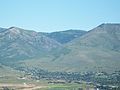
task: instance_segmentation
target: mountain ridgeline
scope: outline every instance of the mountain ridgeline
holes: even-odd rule
[[[50,71],[58,71],[79,72],[88,72],[86,71],[93,72],[98,72],[102,71],[109,72],[113,72],[119,70],[120,70],[120,24],[102,24],[89,31],[76,30],[72,30],[62,31],[49,33],[30,31],[32,30],[26,30],[19,28],[15,27],[11,27],[7,29],[3,28],[0,28],[0,60],[1,64],[6,64],[11,67],[14,65],[14,67],[25,67],[30,68],[34,67]]]
[[[69,30],[63,31],[48,33],[44,33],[45,35],[57,41],[62,44],[65,44],[76,38],[81,36],[85,34],[87,31],[79,30],[71,30],[73,29]]]
[[[15,27],[11,27],[7,29],[2,29],[0,33],[0,56],[2,60],[3,58],[3,62],[5,58],[6,60],[13,59],[22,59],[36,56],[49,52],[51,49],[56,48],[60,46],[60,45],[61,44],[56,41],[47,37],[44,35],[40,33],[38,33],[34,31],[25,30],[20,28]]]

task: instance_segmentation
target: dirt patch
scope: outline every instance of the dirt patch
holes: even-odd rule
[[[5,88],[5,90],[10,89],[12,89],[15,90],[13,89],[18,90],[34,90],[42,88],[46,88],[48,86],[37,86],[33,84],[29,84],[23,83],[25,84],[0,84],[0,90],[4,90]]]

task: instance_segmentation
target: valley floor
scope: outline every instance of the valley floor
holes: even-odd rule
[[[0,83],[0,90],[97,90],[91,87],[87,87],[87,88],[77,84],[56,84],[42,85],[28,84],[25,83],[21,84],[14,84],[4,83]]]
[[[8,83],[4,84],[2,84],[4,83],[0,84],[0,90],[32,90],[40,89],[43,88],[41,89],[46,88],[48,87],[46,86],[41,85],[37,86],[33,84],[25,84],[27,83],[21,84],[6,84]]]

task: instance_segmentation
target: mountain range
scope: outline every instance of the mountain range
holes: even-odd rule
[[[85,72],[89,71],[96,72],[100,72],[104,71],[106,72],[110,72],[110,73],[115,71],[120,70],[120,24],[105,23],[98,26],[89,31],[77,30],[70,30],[55,32],[50,33],[38,32],[29,30],[25,30],[17,27],[4,28],[0,28],[0,62],[2,65],[6,65],[9,67],[21,67],[30,68],[34,67],[50,71],[58,71],[79,72]]]

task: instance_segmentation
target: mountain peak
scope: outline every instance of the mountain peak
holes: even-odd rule
[[[15,27],[11,27],[7,29],[9,30],[8,31],[14,34],[20,34],[20,30],[23,30],[21,28]]]
[[[23,29],[18,27],[13,26],[7,29]]]
[[[103,23],[97,27],[109,26],[113,26],[111,27],[116,26],[120,26],[120,23]]]
[[[120,31],[120,23],[104,23],[100,25],[89,31],[92,32],[90,31],[95,32],[99,32],[97,33],[104,32],[115,32]]]

